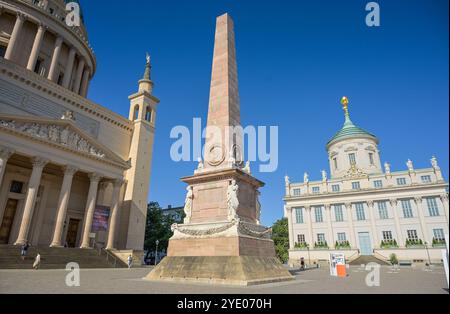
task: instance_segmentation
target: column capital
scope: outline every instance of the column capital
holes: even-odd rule
[[[47,31],[48,30],[48,26],[44,23],[41,21],[38,23],[38,29],[40,29],[44,31]]]
[[[88,176],[92,183],[93,182],[97,182],[97,183],[103,178],[101,174],[95,173],[90,173]]]
[[[32,162],[33,166],[33,168],[44,168],[49,162],[49,160],[41,157],[35,157]]]
[[[75,166],[70,165],[66,165],[66,167],[65,165],[63,169],[64,171],[64,175],[67,176],[74,176],[77,171],[78,173],[79,168]]]
[[[7,147],[0,146],[0,158],[3,159],[9,159],[15,152],[16,151],[12,149]]]
[[[398,202],[398,199],[392,198],[394,199],[390,199],[389,201],[391,205],[391,206],[395,207],[393,206],[397,206]]]
[[[124,183],[125,183],[125,179],[123,178],[117,178],[112,180],[112,185],[113,183],[114,188],[121,188]]]
[[[366,202],[369,207],[373,207],[374,205],[374,200],[367,200]]]
[[[415,200],[416,204],[421,204],[423,199],[422,197],[418,196],[419,197],[414,197],[414,202]]]
[[[55,46],[59,46],[63,43],[64,39],[62,36],[57,36],[56,40],[55,41]]]
[[[324,204],[324,206],[326,210],[330,210],[331,208],[331,204]]]
[[[16,18],[21,21],[24,22],[26,19],[27,21],[28,16],[21,12],[17,12],[16,14]]]
[[[302,207],[306,208],[305,209],[305,210],[310,211],[311,209],[311,205],[306,205]]]
[[[442,194],[439,196],[442,202],[447,202],[449,198],[448,195],[449,194]]]
[[[345,203],[345,207],[349,209],[350,208],[352,207],[352,203]]]

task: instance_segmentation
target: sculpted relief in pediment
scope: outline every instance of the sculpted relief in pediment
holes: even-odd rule
[[[104,158],[106,157],[105,153],[93,146],[91,143],[76,132],[68,125],[62,125],[26,122],[20,122],[9,120],[0,120],[0,127],[2,127],[26,134],[32,137],[48,141],[54,144],[57,144],[73,150],[91,155],[98,158]]]

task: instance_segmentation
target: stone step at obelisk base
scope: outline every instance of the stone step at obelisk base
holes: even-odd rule
[[[240,126],[240,109],[233,21],[227,13],[217,18],[207,129],[207,137],[205,145],[205,161],[199,160],[199,165],[193,176],[181,178],[188,185],[185,206],[186,217],[183,225],[173,225],[174,236],[169,241],[168,254],[154,270],[147,275],[146,279],[151,280],[196,281],[227,284],[244,285],[259,284],[278,281],[293,280],[292,276],[276,257],[274,243],[271,238],[271,229],[260,225],[260,217],[259,188],[265,185],[251,175],[249,162],[244,164],[242,156],[242,134],[238,132],[229,132],[227,128]]]

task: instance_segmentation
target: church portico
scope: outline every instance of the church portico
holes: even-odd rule
[[[71,121],[53,121],[51,127],[42,121],[31,124],[33,129],[23,128],[27,121],[0,116],[0,128],[7,132],[0,132],[0,175],[0,244],[11,244],[20,245],[28,241],[33,245],[49,245],[53,247],[65,246],[88,248],[97,243],[112,249],[116,247],[115,236],[120,228],[119,220],[125,185],[124,174],[129,165],[100,146],[82,132],[71,126]],[[67,132],[69,137],[76,137],[81,146],[71,147],[60,142],[66,135],[61,132]],[[50,140],[50,128],[57,133],[59,142],[55,143]]]

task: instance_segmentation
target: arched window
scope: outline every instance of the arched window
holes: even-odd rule
[[[136,105],[134,109],[134,121],[138,119],[139,117],[139,105]]]
[[[147,122],[151,122],[151,119],[152,111],[150,107],[147,107],[146,110],[145,119]]]

